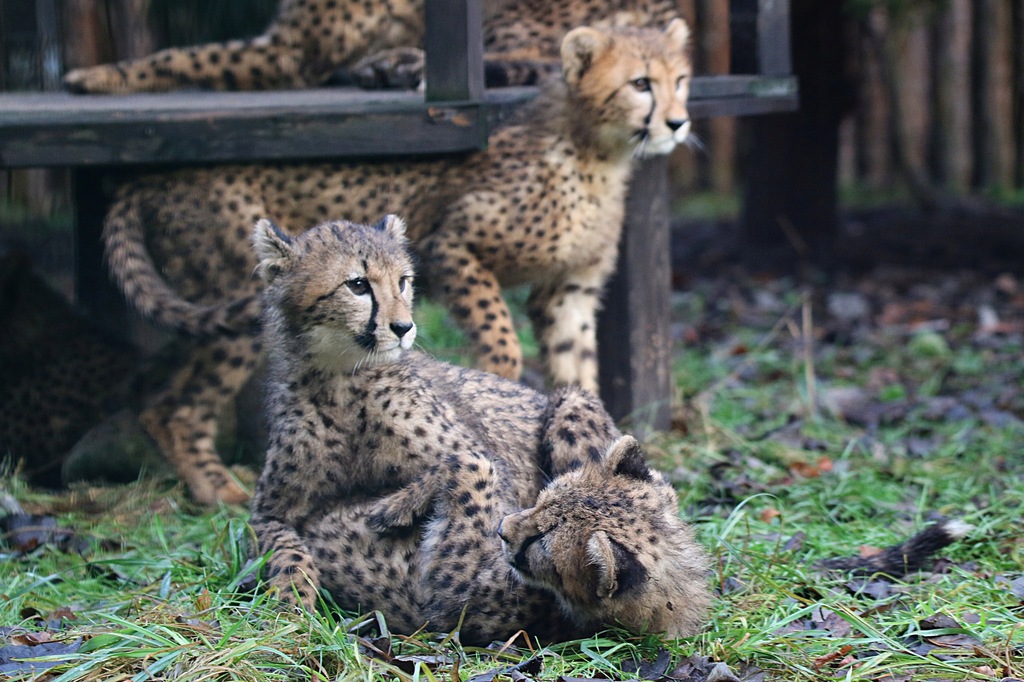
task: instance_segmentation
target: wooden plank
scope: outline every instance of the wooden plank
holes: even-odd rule
[[[235,161],[411,155],[463,152],[482,148],[493,122],[529,96],[529,92],[494,92],[483,105],[456,103],[428,106],[416,93],[394,93],[381,104],[381,96],[347,98],[344,93],[322,91],[297,91],[286,101],[278,92],[268,99],[261,93],[192,93],[192,98],[179,96],[78,97],[62,93],[0,96],[0,167]]]
[[[637,170],[631,183],[617,269],[605,292],[602,311],[598,321],[598,350],[602,399],[614,418],[627,421],[631,430],[640,434],[668,428],[670,419],[672,346],[670,324],[671,273],[668,220],[667,156],[644,160]]]
[[[371,92],[339,88],[296,91],[229,93],[196,92],[110,96],[78,96],[65,93],[0,93],[0,167],[242,161],[408,155],[464,152],[482,148],[494,123],[537,92],[532,88],[487,89],[482,105],[460,102],[430,105],[416,92]],[[692,116],[743,115],[790,110],[796,106],[795,80],[787,77],[718,76],[694,79],[690,108]]]
[[[425,21],[426,29],[424,41],[426,56],[425,74],[426,86],[426,98],[428,102],[456,101],[480,101],[484,95],[483,46],[482,29],[482,3],[478,0],[428,0],[425,4]]]
[[[0,93],[0,129],[8,125],[29,123],[41,126],[84,125],[107,122],[133,122],[156,123],[175,118],[186,121],[214,118],[258,119],[303,115],[310,117],[324,117],[381,113],[421,113],[431,108],[420,93],[400,91],[368,91],[350,88],[320,88],[292,91],[236,92],[213,92],[199,91],[118,95],[73,95],[66,93]],[[796,93],[795,79],[784,76],[719,75],[694,77],[691,87],[690,103],[720,98],[788,96]],[[518,104],[533,97],[538,89],[525,87],[486,89],[481,104],[487,108]],[[446,102],[446,107],[468,109],[478,104],[465,101]]]

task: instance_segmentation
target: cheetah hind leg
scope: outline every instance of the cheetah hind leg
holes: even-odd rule
[[[576,386],[568,386],[557,390],[551,394],[543,420],[540,463],[541,469],[552,478],[582,466],[585,461],[597,462],[603,458],[610,445],[621,435],[599,398],[589,391]]]
[[[233,400],[252,372],[258,355],[258,341],[248,334],[231,339],[223,338],[203,342],[194,348],[185,365],[171,378],[170,385],[147,406],[140,415],[140,424],[155,439],[162,452],[188,487],[191,495],[197,502],[208,505],[217,503],[240,504],[248,501],[249,495],[232,477],[215,450],[219,415]]]

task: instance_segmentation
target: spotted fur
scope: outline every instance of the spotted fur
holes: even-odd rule
[[[219,90],[256,90],[311,87],[325,83],[338,69],[351,67],[359,83],[415,87],[422,75],[423,55],[419,49],[424,31],[423,0],[281,0],[277,15],[262,35],[247,39],[163,50],[142,58],[70,71],[64,78],[65,87],[74,92],[107,93],[174,90],[185,86]],[[654,26],[665,25],[678,10],[672,0],[486,0],[484,34],[490,80],[498,84],[529,84],[546,65],[557,61],[560,38],[572,27],[592,24],[616,14],[618,23]]]
[[[132,404],[143,395],[143,361],[137,349],[108,338],[73,308],[64,296],[50,287],[32,268],[28,258],[17,252],[0,257],[0,377],[0,460],[17,465],[21,474],[36,485],[59,486],[62,481],[61,470],[69,449],[91,428],[118,408]]]
[[[202,463],[211,476],[221,475],[212,448],[217,413],[247,377],[257,358],[256,326],[260,283],[251,277],[256,261],[247,244],[252,223],[270,216],[288,236],[335,215],[366,223],[385,213],[401,213],[409,219],[411,239],[434,295],[444,300],[475,346],[479,367],[514,380],[521,374],[521,350],[501,287],[526,283],[531,289],[527,310],[552,384],[576,384],[593,391],[597,389],[596,314],[602,289],[614,268],[623,220],[625,195],[637,154],[665,154],[688,136],[688,28],[676,19],[665,30],[577,28],[563,42],[564,84],[549,89],[516,120],[494,132],[487,150],[459,159],[387,163],[226,166],[147,177],[122,188],[108,215],[103,232],[108,264],[131,304],[162,325],[205,337],[204,356],[189,362],[163,404],[149,413],[152,432],[184,475],[191,459]]]
[[[475,644],[508,637],[521,629],[547,640],[584,636],[610,624],[687,636],[699,630],[708,602],[704,556],[679,516],[673,488],[647,466],[634,439],[620,436],[597,399],[575,387],[549,397],[491,374],[445,364],[409,350],[415,331],[411,316],[411,263],[403,248],[404,224],[391,215],[374,227],[331,221],[291,239],[263,220],[255,229],[261,276],[267,280],[264,335],[271,366],[268,406],[271,428],[266,466],[256,488],[251,521],[263,553],[268,553],[269,582],[284,601],[314,607],[318,588],[328,591],[337,605],[349,610],[381,610],[393,631],[452,630],[461,622],[461,641]]]

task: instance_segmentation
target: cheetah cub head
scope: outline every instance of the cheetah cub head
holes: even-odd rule
[[[567,86],[569,111],[574,112],[570,119],[576,127],[593,130],[595,146],[612,153],[630,153],[640,156],[665,155],[688,138],[691,126],[687,106],[690,85],[691,65],[688,54],[689,28],[683,19],[674,19],[663,31],[647,28],[616,27],[578,27],[565,35],[561,48],[564,80]]]
[[[637,440],[626,435],[613,444],[603,459],[558,477],[540,493],[535,507],[504,517],[499,528],[504,554],[516,575],[525,582],[553,591],[565,613],[582,625],[613,625],[617,623],[632,631],[664,632],[671,637],[691,636],[701,629],[711,600],[706,579],[707,560],[690,527],[680,519],[676,493],[660,474],[648,468]]]
[[[260,260],[256,270],[265,283],[265,328],[294,346],[289,351],[305,358],[316,369],[335,374],[394,361],[414,344],[416,329],[411,313],[413,293],[413,265],[406,250],[405,223],[397,216],[387,215],[374,227],[342,221],[332,221],[317,226],[295,237],[288,236],[268,219],[259,220],[254,230],[254,245]]]

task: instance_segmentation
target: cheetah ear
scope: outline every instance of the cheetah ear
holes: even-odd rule
[[[598,579],[596,589],[597,596],[602,599],[609,598],[638,586],[647,579],[647,571],[635,555],[613,540],[603,531],[595,531],[587,541],[587,553],[591,565],[596,567]]]
[[[664,32],[671,42],[681,50],[685,50],[688,46],[691,34],[688,24],[681,18],[675,18],[669,23]]]
[[[650,481],[652,477],[651,471],[647,464],[643,451],[639,443],[633,436],[626,435],[619,438],[609,449],[605,457],[605,465],[609,471],[616,475],[624,476],[646,482]]]
[[[379,221],[375,227],[379,231],[384,232],[402,244],[406,243],[406,225],[403,219],[396,215],[392,214],[387,214]]]
[[[285,264],[292,254],[292,238],[282,232],[278,226],[268,219],[262,218],[256,224],[253,235],[253,244],[260,261],[257,267],[257,273],[265,283],[270,283],[276,275],[281,272]]]
[[[598,56],[604,53],[612,44],[612,38],[605,33],[595,28],[583,26],[573,29],[564,37],[561,46],[561,56],[563,67],[563,76],[567,84],[571,86],[576,86],[582,77],[591,66]]]

